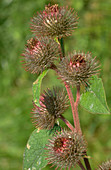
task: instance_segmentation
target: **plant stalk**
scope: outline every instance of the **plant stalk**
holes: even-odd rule
[[[81,169],[82,170],[86,170],[81,162],[79,160],[78,164]]]
[[[88,158],[84,158],[84,162],[87,170],[91,170],[91,168]],[[87,152],[85,155],[87,156]]]
[[[80,85],[78,85],[77,88],[76,101],[76,102],[77,108],[79,103],[80,97]]]
[[[78,106],[80,98],[80,88],[79,84],[77,87],[76,102],[74,102],[74,98],[73,97],[72,92],[69,85],[65,82],[64,82],[69,98],[72,110],[73,117],[74,123],[75,128],[77,132],[79,132],[82,136],[82,133],[79,120],[78,111]],[[74,129],[74,127],[70,124],[71,123],[62,116],[60,117],[62,121],[63,120],[68,127],[73,131]],[[91,170],[91,166],[90,166],[88,158],[84,158],[85,165],[87,170]],[[50,68],[56,71],[59,76],[59,73],[57,68],[53,63]],[[62,55],[63,54],[64,56],[64,47],[62,50],[62,54],[61,53],[60,54],[60,59],[62,59]],[[80,166],[82,170],[86,170],[85,169],[81,163],[79,163],[79,167]],[[63,45],[62,43],[61,47]],[[86,155],[87,157],[87,152]]]
[[[61,60],[64,56],[65,58],[65,56],[64,43],[63,38],[59,39],[58,37],[59,44],[60,43],[62,53],[62,57]]]
[[[78,126],[78,131],[82,136],[82,133],[80,125],[79,117],[78,110],[78,106],[80,98],[80,85],[78,85],[77,88],[76,101],[74,104],[75,106],[75,112],[76,118],[76,122]]]
[[[64,123],[72,130],[70,131],[74,131],[74,127],[72,125],[68,120],[64,118],[65,117],[61,115],[60,118],[60,119],[64,121]]]
[[[72,92],[69,86],[65,81],[64,83],[66,88],[69,98],[71,105],[72,111],[74,122],[75,127],[76,131],[82,134],[79,121],[78,110],[78,106],[80,95],[80,85],[78,89],[77,87],[77,98],[76,102],[74,102],[74,98],[73,97]],[[64,45],[63,38],[59,39],[58,39],[61,46],[61,50],[64,58],[65,54]],[[61,54],[60,57],[61,59]]]
[[[70,89],[69,85],[65,82],[64,83],[66,88],[69,98],[71,105],[72,111],[74,122],[75,128],[77,132],[82,133],[81,130],[79,121],[77,109],[75,109],[75,104],[74,100],[71,89]]]
[[[75,105],[75,109],[77,120],[78,124],[79,123],[78,110],[78,106],[80,98],[80,85],[78,85],[77,88],[76,100]],[[88,158],[84,158],[85,165],[87,169],[87,170],[91,170],[91,169]],[[87,157],[87,152],[86,155]],[[82,135],[82,132],[81,133]]]

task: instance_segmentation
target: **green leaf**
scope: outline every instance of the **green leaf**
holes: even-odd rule
[[[36,105],[40,106],[39,101],[40,93],[42,80],[46,74],[47,74],[48,70],[46,70],[41,74],[40,75],[37,79],[33,84],[32,91],[33,89],[33,98]]]
[[[36,129],[34,130],[29,139],[27,143],[27,145],[25,149],[24,156],[23,169],[26,170],[39,170],[46,166],[47,165],[46,154],[46,150],[43,148],[46,148],[46,144],[48,143],[48,139],[53,135],[54,135],[56,131],[61,131],[60,125],[59,127],[56,123],[54,127],[54,128],[50,130],[40,130],[40,131]]]
[[[47,160],[44,158],[46,158],[45,153],[46,152],[44,148],[45,148],[46,143],[47,143],[49,138],[49,134],[47,130],[43,130],[37,131],[39,130],[35,129],[29,139],[25,150],[24,157],[24,165],[23,169],[26,170],[30,169],[31,170],[35,170],[39,169],[38,170],[46,166],[47,164]]]
[[[97,77],[98,76],[92,76],[92,80],[91,78],[90,83],[91,84],[87,91],[81,95],[80,100],[80,105],[84,107],[87,111],[94,113],[105,114],[110,114],[110,113],[109,109],[107,105],[105,93],[102,81],[102,79]]]

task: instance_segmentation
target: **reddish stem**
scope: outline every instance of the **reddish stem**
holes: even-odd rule
[[[78,112],[78,106],[80,98],[80,86],[77,86],[76,103],[75,101],[74,103],[74,99],[72,93],[72,92],[69,86],[65,81],[64,83],[66,88],[69,98],[71,105],[73,115],[74,123],[76,131],[80,133],[81,135],[82,133],[80,126]],[[85,165],[87,169],[87,170],[91,170],[90,164],[89,163],[88,158],[84,158]],[[50,68],[56,71],[58,74],[59,76],[59,73],[57,68],[53,63],[52,66]],[[66,125],[72,130],[75,130],[73,129],[75,128],[72,129],[72,127],[69,127],[69,124],[67,119],[67,124]],[[66,123],[66,120],[63,120],[63,117],[62,120]]]
[[[80,98],[80,85],[78,85],[77,88],[77,93],[76,97],[77,95],[76,100],[76,105],[78,106]]]
[[[80,85],[78,85],[77,88],[76,101],[74,104],[75,106],[75,110],[76,118],[76,122],[78,126],[78,132],[82,134],[82,132],[80,126],[79,117],[78,110],[78,106],[80,98]]]
[[[77,118],[79,119],[78,115],[77,117],[78,113],[78,106],[80,98],[80,85],[78,85],[77,88],[76,100],[75,105],[75,110]],[[84,158],[84,160],[87,170],[91,170],[91,166],[90,166],[88,158]],[[79,120],[77,120],[78,122],[79,124]],[[87,152],[86,155],[87,157]],[[82,132],[81,133],[82,135]]]
[[[73,131],[74,131],[74,127],[72,125],[68,120],[64,118],[65,117],[61,115],[60,117],[61,121],[62,119],[66,125]]]
[[[78,132],[82,131],[80,129],[80,124],[78,123],[78,119],[75,108],[75,104],[74,100],[71,89],[70,89],[69,85],[65,82],[64,83],[66,88],[69,98],[71,105],[72,111],[74,122],[75,128],[77,132]]]
[[[76,102],[74,102],[74,98],[73,97],[72,92],[69,85],[65,82],[64,83],[66,88],[69,98],[72,110],[73,117],[74,123],[74,124],[76,131],[80,133],[81,134],[82,134],[79,121],[78,110],[78,105],[80,97],[80,86],[77,87],[77,93]],[[57,68],[53,63],[52,66],[50,68],[56,71],[58,74],[59,76],[59,73]]]

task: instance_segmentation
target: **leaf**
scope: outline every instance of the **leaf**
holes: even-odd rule
[[[86,109],[88,111],[93,113],[106,114],[110,114],[110,113],[109,109],[107,105],[105,93],[102,81],[102,79],[97,77],[98,76],[92,76],[92,79],[90,81],[90,87],[88,89],[88,91],[87,91],[81,95],[80,100],[80,105]]]
[[[25,149],[24,155],[23,170],[40,170],[47,165],[48,161],[47,163],[46,156],[46,150],[43,148],[46,148],[46,144],[48,143],[48,139],[53,135],[54,135],[56,131],[61,131],[61,129],[59,125],[55,124],[54,128],[50,130],[40,130],[40,131],[36,129],[33,131],[27,143],[27,145]]]
[[[40,93],[42,80],[46,74],[47,74],[48,70],[46,70],[41,74],[40,75],[37,79],[33,84],[32,90],[33,92],[33,98],[36,105],[40,106],[39,101]]]
[[[49,136],[48,131],[46,130],[42,130],[38,131],[37,129],[35,130],[34,130],[28,141],[25,151],[24,156],[24,168],[22,169],[27,170],[35,170],[39,169],[38,170],[46,166],[47,164],[47,160],[45,160],[46,156],[45,158],[45,149],[44,149],[47,142],[48,142]]]

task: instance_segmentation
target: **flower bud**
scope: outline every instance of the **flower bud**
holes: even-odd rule
[[[38,106],[34,104],[34,108],[32,114],[33,112],[32,122],[35,124],[36,128],[46,129],[50,129],[53,128],[54,125],[57,118],[59,118],[61,114],[65,113],[64,112],[68,107],[68,99],[66,94],[65,93],[64,89],[53,88],[53,90],[48,89],[48,90],[44,92],[45,93],[40,96],[40,107],[38,107]]]
[[[59,54],[58,45],[54,40],[53,40],[46,37],[45,37],[41,39],[40,40],[35,37],[36,38],[31,38],[31,39],[27,41],[27,46],[26,44],[25,52],[22,54],[23,58],[22,62],[24,63],[25,70],[28,71],[29,71],[34,74],[35,73],[39,74],[40,73],[44,71],[46,69],[51,67],[52,63],[54,63],[55,59],[56,61]]]
[[[50,6],[50,4],[47,6],[46,6],[44,11],[40,13],[37,13],[37,15],[33,17],[31,21],[32,21],[31,28],[33,33],[40,36],[44,36],[57,37],[61,38],[62,37],[68,36],[74,31],[77,26],[77,15],[73,9],[66,7],[59,7],[57,4]]]
[[[103,162],[100,166],[99,164],[99,169],[97,170],[111,170],[111,160],[110,160],[106,162]]]
[[[84,136],[82,136],[74,131],[75,132],[63,131],[62,132],[55,135],[49,142],[46,149],[48,151],[47,154],[47,159],[50,165],[51,163],[53,167],[54,166],[57,165],[57,168],[61,167],[61,169],[64,168],[66,168],[65,169],[70,167],[70,168],[76,165],[80,160],[80,159],[84,158],[86,150],[86,143],[83,137]]]
[[[63,58],[58,67],[58,70],[60,75],[64,81],[73,86],[74,85],[80,85],[81,83],[85,85],[86,85],[86,84],[88,80],[92,75],[97,74],[99,70],[97,69],[99,68],[98,64],[95,60],[96,57],[93,59],[90,52],[86,54],[82,52],[82,53],[74,51],[73,53],[68,56],[67,56],[64,58]]]

